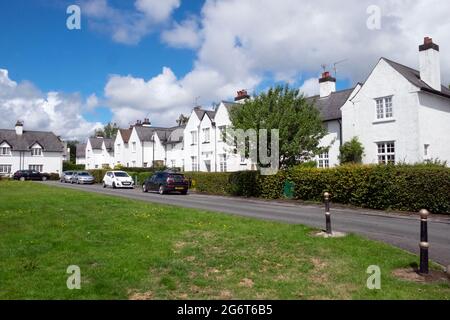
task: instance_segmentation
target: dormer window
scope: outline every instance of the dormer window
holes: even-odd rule
[[[34,156],[42,156],[42,147],[38,145],[36,145],[31,148],[31,155]]]
[[[5,143],[0,146],[0,156],[10,156],[11,154],[11,147]]]
[[[393,110],[393,103],[392,96],[388,96],[390,97],[386,97],[375,99],[376,103],[376,110],[377,120],[390,119],[394,117]]]

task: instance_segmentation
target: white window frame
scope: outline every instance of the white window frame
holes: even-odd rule
[[[11,147],[1,147],[0,150],[0,156],[11,156]]]
[[[198,132],[196,131],[191,131],[191,145],[197,145],[198,143]]]
[[[221,154],[220,156],[219,154],[220,166],[220,172],[227,172],[228,168],[227,167],[227,154]]]
[[[396,162],[396,146],[395,141],[388,141],[386,142],[379,142],[375,145],[377,145],[377,153],[378,163],[381,164],[395,164]]]
[[[136,142],[132,142],[132,153],[136,153],[137,151],[137,143]]]
[[[41,147],[33,147],[31,150],[31,156],[35,157],[39,157],[43,156],[43,152]]]
[[[377,121],[387,120],[392,119],[394,118],[393,101],[393,96],[386,96],[388,97],[383,97],[375,99],[376,107],[376,117]]]
[[[0,174],[10,174],[12,169],[12,165],[2,164],[0,166]]]
[[[204,143],[210,143],[210,128],[204,128],[203,131]]]
[[[194,172],[198,172],[199,170],[199,165],[197,156],[191,156],[192,167],[192,171]]]
[[[321,154],[319,154],[318,159],[318,168],[328,168],[330,167],[329,156],[329,152],[324,152]]]
[[[36,171],[42,173],[43,171],[43,165],[39,165],[33,164],[35,165],[29,165],[29,170]]]

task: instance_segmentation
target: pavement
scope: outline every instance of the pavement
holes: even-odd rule
[[[45,184],[59,187],[86,191],[100,194],[145,201],[149,202],[210,211],[293,224],[300,224],[321,229],[325,227],[325,218],[323,206],[315,205],[305,205],[294,202],[274,201],[205,195],[192,193],[186,196],[178,195],[161,195],[154,193],[144,193],[139,189],[105,189],[100,185],[73,185],[47,181]],[[419,254],[420,226],[420,220],[418,215],[398,214],[372,210],[349,208],[332,205],[332,226],[335,231],[358,234],[370,239],[390,244],[415,254]],[[444,216],[433,216],[428,223],[430,248],[430,259],[444,266],[450,266],[450,217]]]

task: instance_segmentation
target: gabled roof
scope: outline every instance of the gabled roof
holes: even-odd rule
[[[103,139],[103,140],[105,144],[105,148],[109,151],[114,151],[114,143],[115,139],[111,139],[105,138],[107,139]]]
[[[327,121],[338,120],[342,118],[341,112],[340,108],[344,105],[351,95],[355,88],[350,88],[352,89],[348,89],[331,93],[329,96],[322,98],[319,96],[315,96],[306,98],[307,102],[311,103],[320,111],[321,117],[323,121]]]
[[[412,84],[417,87],[421,90],[436,94],[450,98],[450,89],[442,85],[442,90],[438,91],[429,86],[429,85],[420,78],[420,72],[414,69],[398,63],[383,57],[382,59],[385,61],[393,68]]]
[[[172,130],[167,140],[167,144],[174,144],[183,142],[184,136],[184,132],[185,126],[178,126],[180,127],[176,127],[172,128]]]
[[[233,102],[226,101],[222,101],[222,102],[227,109],[229,113],[233,108],[234,108],[241,105],[241,104]]]
[[[100,150],[102,149],[103,141],[105,139],[101,138],[91,137],[93,138],[89,138],[89,141],[93,150],[95,149]]]
[[[42,147],[44,151],[53,152],[64,152],[64,145],[62,141],[52,132],[31,131],[23,131],[23,135],[17,135],[15,130],[0,129],[0,141],[8,143],[11,147],[13,151],[26,151],[30,150],[31,146],[38,142]]]
[[[125,142],[123,143],[128,143],[132,133],[132,129],[119,129],[122,139]]]
[[[82,144],[78,144],[76,147],[76,158],[85,158],[86,144],[84,143]]]
[[[199,108],[194,108],[194,112],[195,112],[199,120],[202,120],[206,114],[207,115],[208,115],[213,122],[215,117],[216,111],[210,110],[206,110]]]

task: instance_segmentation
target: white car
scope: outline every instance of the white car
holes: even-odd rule
[[[129,174],[123,171],[110,171],[105,174],[105,175],[103,179],[103,186],[104,188],[108,187],[117,188],[132,188],[134,187],[134,183],[132,177],[128,175]]]

